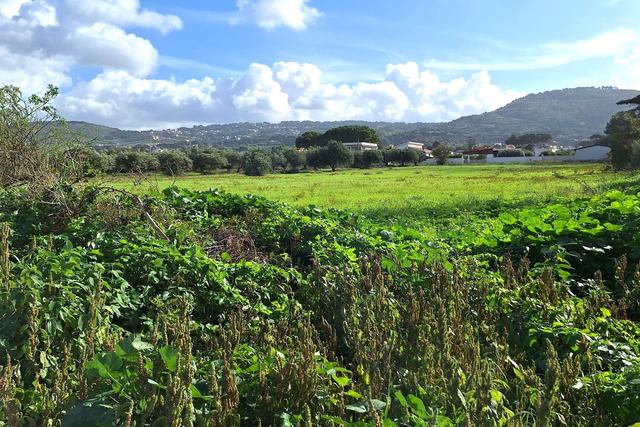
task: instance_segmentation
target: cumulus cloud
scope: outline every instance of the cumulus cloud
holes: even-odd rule
[[[95,21],[108,23],[120,26],[132,26],[154,28],[160,31],[164,34],[182,28],[182,21],[176,15],[165,15],[152,11],[140,9],[140,4],[138,0],[64,0],[65,8],[70,16],[83,22],[88,22]]]
[[[487,72],[479,72],[466,79],[460,78],[443,82],[436,75],[412,62],[387,66],[387,78],[378,82],[363,82],[350,85],[337,85],[323,82],[321,70],[313,64],[292,62],[279,62],[271,66],[253,63],[239,78],[190,80],[179,82],[134,76],[124,71],[105,71],[89,82],[77,85],[64,98],[62,109],[69,117],[127,128],[159,128],[204,123],[248,121],[317,120],[335,120],[358,119],[386,121],[440,121],[453,119],[462,115],[494,110],[522,94],[502,90],[493,84]]]
[[[270,30],[279,27],[288,27],[298,31],[303,30],[313,21],[318,18],[321,14],[319,10],[308,5],[309,0],[237,0],[237,5],[239,12],[239,16],[235,20],[240,20],[247,19],[256,22],[260,27]]]
[[[156,67],[158,60],[158,52],[148,40],[126,31],[124,27],[133,26],[154,28],[164,33],[181,28],[182,23],[177,17],[140,9],[139,0],[0,0],[0,83],[5,84],[18,84],[27,92],[41,90],[49,83],[64,86],[73,84],[70,73],[75,66],[96,67],[106,70],[123,70],[134,76],[148,76]]]

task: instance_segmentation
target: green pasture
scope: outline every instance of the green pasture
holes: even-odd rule
[[[260,177],[252,177],[234,173],[230,174],[203,175],[191,174],[175,178],[156,175],[137,181],[129,176],[109,177],[109,184],[140,192],[160,190],[173,185],[194,190],[203,190],[215,188],[241,194],[254,194],[295,205],[315,205],[322,208],[337,208],[384,217],[406,217],[419,216],[437,210],[476,210],[493,204],[508,205],[533,204],[565,196],[573,197],[591,195],[603,186],[613,186],[624,182],[630,177],[606,170],[602,164],[565,164],[561,165],[489,165],[400,167],[368,170],[352,169],[334,172],[324,171],[289,174],[276,174]]]

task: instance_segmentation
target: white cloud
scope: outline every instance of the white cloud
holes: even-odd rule
[[[120,28],[109,24],[101,23],[96,23],[90,26],[76,28],[67,34],[64,38],[55,42],[63,53],[70,55],[79,65],[92,66],[125,70],[139,76],[148,75],[154,68],[157,62],[158,54],[156,50],[150,42],[133,34],[129,34]],[[56,49],[52,46],[50,50]]]
[[[308,5],[309,0],[237,0],[237,5],[239,12],[239,16],[236,20],[248,19],[255,22],[261,27],[270,30],[279,27],[288,27],[298,31],[303,30],[313,21],[318,18],[321,14],[319,10]]]
[[[508,71],[545,69],[558,67],[579,61],[593,59],[611,58],[615,61],[629,56],[640,43],[640,33],[636,30],[623,27],[604,32],[589,38],[570,42],[561,42],[549,43],[530,49],[522,48],[518,51],[526,53],[503,61],[479,62],[472,61],[468,62],[454,62],[434,60],[428,61],[423,65],[433,69],[472,70]]]
[[[522,94],[503,91],[492,83],[487,72],[480,72],[467,79],[461,78],[442,82],[437,76],[413,63],[388,65],[386,80],[371,83],[363,82],[350,85],[336,85],[323,82],[321,70],[313,64],[292,62],[279,62],[271,66],[253,63],[239,78],[190,80],[182,82],[136,77],[124,71],[105,71],[91,81],[74,87],[61,102],[62,109],[70,118],[129,128],[161,128],[204,123],[250,121],[315,120],[337,120],[358,119],[388,121],[441,121],[456,118],[463,114],[470,114],[496,109]]]
[[[70,16],[83,22],[103,22],[121,26],[132,26],[154,28],[160,31],[164,34],[176,30],[182,29],[182,21],[176,15],[165,15],[152,11],[140,9],[140,5],[139,0],[64,0],[65,10]]]
[[[154,28],[164,33],[181,28],[182,23],[177,17],[141,9],[138,0],[0,0],[0,84],[19,84],[26,93],[41,90],[49,83],[67,87],[72,84],[70,73],[76,66],[95,67],[105,70],[123,70],[136,77],[148,76],[158,64],[158,52],[148,40],[126,31],[122,27],[133,26]]]

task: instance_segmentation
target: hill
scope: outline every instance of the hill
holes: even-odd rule
[[[94,139],[99,146],[119,146],[152,145],[165,148],[175,148],[194,145],[244,149],[251,147],[267,147],[279,145],[293,145],[297,134],[312,130],[323,132],[333,127],[350,124],[368,125],[377,130],[383,144],[392,144],[412,140],[428,143],[436,141],[444,141],[454,144],[464,144],[471,141],[486,144],[502,142],[512,134],[537,133],[548,133],[562,145],[573,145],[596,133],[602,133],[610,117],[616,112],[626,108],[615,104],[621,100],[631,98],[640,92],[609,87],[596,88],[586,87],[551,91],[528,95],[492,112],[464,117],[445,123],[405,123],[350,121],[322,122],[304,121],[289,121],[278,123],[245,123],[219,124],[162,130],[133,131],[123,130],[82,122],[70,122],[70,126]]]

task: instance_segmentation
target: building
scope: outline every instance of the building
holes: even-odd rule
[[[474,148],[467,150],[462,151],[463,161],[465,163],[470,163],[474,160],[486,161],[485,159],[488,157],[493,157],[499,152],[495,148],[489,147],[474,147]]]
[[[342,144],[347,148],[352,151],[358,152],[372,150],[378,150],[378,145],[374,143],[364,142],[346,142]]]
[[[611,149],[610,147],[602,145],[592,145],[590,146],[580,147],[575,150],[575,161],[599,161],[606,160],[609,156]]]
[[[420,152],[424,153],[428,157],[432,157],[432,150],[425,148],[424,144],[416,142],[410,141],[395,145],[394,148],[400,150],[411,150]]]
[[[411,149],[409,150],[419,151],[423,151],[424,149],[424,144],[416,142],[408,141],[410,142],[406,142],[398,144],[394,146],[395,149],[404,150]]]

